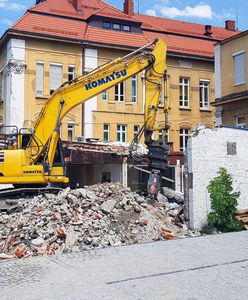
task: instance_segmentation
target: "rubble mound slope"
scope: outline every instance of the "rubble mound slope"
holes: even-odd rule
[[[97,248],[155,241],[165,239],[167,240],[191,235],[185,224],[177,224],[173,223],[174,218],[181,208],[179,204],[174,203],[158,202],[154,205],[150,205],[144,197],[117,183],[104,183],[73,190],[69,188],[61,191],[58,195],[50,194],[38,195],[31,199],[20,199],[16,208],[10,213],[0,213],[0,258],[20,258],[39,255],[51,255],[57,253],[92,249]]]

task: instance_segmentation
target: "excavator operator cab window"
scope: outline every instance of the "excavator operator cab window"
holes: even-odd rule
[[[21,149],[26,149],[28,145],[31,135],[32,134],[21,134]]]
[[[59,139],[56,150],[54,159],[53,166],[64,166],[65,162],[64,161],[64,154],[63,150],[62,141]]]

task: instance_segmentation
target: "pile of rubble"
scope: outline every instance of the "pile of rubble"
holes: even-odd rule
[[[121,184],[105,183],[74,190],[66,189],[62,191],[57,195],[51,194],[38,195],[31,199],[20,199],[14,209],[0,213],[0,259],[41,255],[51,255],[60,252],[65,252],[137,243],[155,241],[163,239],[167,240],[191,235],[183,221],[182,209],[180,204],[168,202],[166,196],[160,195],[160,200],[155,206],[149,205],[144,197],[125,188]]]

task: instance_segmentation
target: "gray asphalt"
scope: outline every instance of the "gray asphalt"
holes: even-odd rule
[[[194,300],[199,299],[248,299],[248,232],[216,235],[185,239],[111,248],[94,251],[58,255],[53,257],[28,258],[24,260],[6,261],[0,263],[0,299],[20,300],[25,299],[71,299],[164,299]]]

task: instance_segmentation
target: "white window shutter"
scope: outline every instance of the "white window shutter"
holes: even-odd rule
[[[241,53],[234,56],[234,83],[235,85],[245,83],[245,53]]]
[[[50,90],[56,90],[60,85],[61,87],[62,81],[62,66],[58,65],[52,65],[51,63],[50,68]]]
[[[43,96],[44,79],[44,64],[42,63],[37,63],[36,78],[36,95],[39,96]]]

